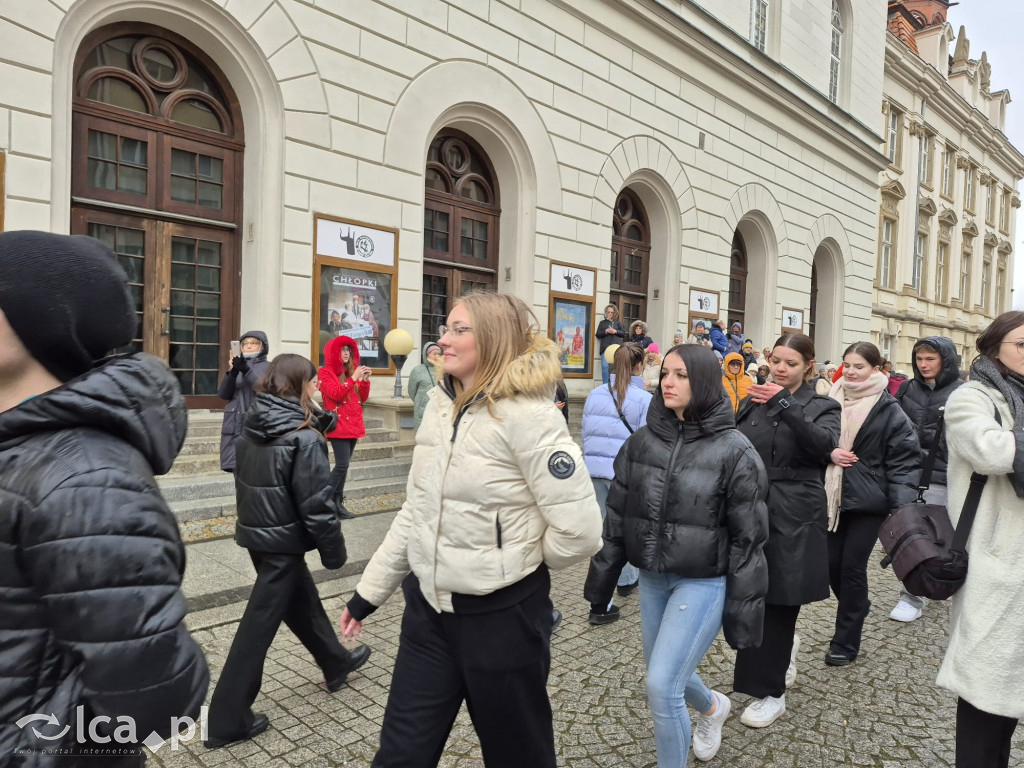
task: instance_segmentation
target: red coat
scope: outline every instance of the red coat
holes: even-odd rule
[[[345,369],[341,357],[341,350],[346,346],[350,349],[353,370],[361,363],[356,341],[346,336],[339,336],[329,340],[325,348],[325,364],[317,373],[325,411],[337,411],[338,417],[336,428],[326,435],[327,439],[362,438],[366,435],[361,404],[367,400],[370,392],[370,384],[367,380],[357,382],[345,375]]]

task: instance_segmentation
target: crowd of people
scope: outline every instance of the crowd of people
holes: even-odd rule
[[[1024,584],[1024,462],[1024,312],[1004,312],[978,337],[978,355],[964,384],[952,341],[926,336],[913,346],[913,377],[888,376],[879,349],[864,340],[849,345],[835,371],[818,365],[812,339],[788,332],[757,353],[739,323],[698,322],[663,352],[641,320],[624,328],[611,304],[597,328],[603,376],[583,405],[582,451],[570,435],[559,344],[545,337],[529,307],[515,296],[473,292],[458,299],[412,377],[416,438],[405,501],[340,615],[340,633],[350,639],[400,587],[406,602],[375,766],[437,766],[461,704],[467,702],[488,768],[555,768],[553,711],[546,691],[557,615],[550,598],[551,572],[590,559],[582,594],[595,628],[621,619],[616,602],[638,592],[643,656],[658,768],[713,759],[733,704],[729,695],[709,689],[696,670],[720,631],[736,652],[732,692],[750,699],[739,720],[751,728],[767,728],[787,712],[786,694],[796,677],[800,607],[836,596],[834,631],[820,658],[829,667],[856,663],[870,603],[866,563],[886,514],[917,496],[924,456],[935,455],[926,500],[947,504],[955,525],[973,472],[989,476],[968,544],[971,560],[966,584],[952,599],[950,639],[936,682],[958,696],[956,768],[1007,768],[1013,731],[1024,713],[1024,618],[1014,609]],[[135,716],[139,740],[152,731],[167,738],[173,718],[197,716],[210,682],[205,657],[184,625],[184,547],[153,475],[166,472],[184,441],[186,409],[167,365],[142,353],[113,354],[135,334],[135,312],[125,274],[108,248],[91,239],[18,232],[0,234],[0,600],[8,619],[0,627],[0,762],[17,750],[49,749],[31,765],[55,765],[67,751],[102,747],[120,714]],[[269,727],[268,717],[254,712],[268,650],[281,623],[289,627],[321,668],[327,691],[338,691],[372,651],[343,647],[322,605],[304,556],[315,549],[326,569],[346,562],[344,486],[371,382],[354,340],[341,334],[327,343],[323,368],[294,353],[270,357],[266,334],[250,330],[233,345],[219,395],[226,401],[221,466],[235,478],[237,506],[236,542],[248,550],[257,578],[211,700],[206,746],[211,749],[254,737]],[[71,723],[77,706],[105,721],[84,746],[71,735],[15,726],[27,714],[45,711]],[[925,601],[905,590],[890,617],[902,623],[920,618]],[[141,766],[142,750],[124,750],[104,765]],[[63,295],[62,313],[39,321],[48,296]],[[132,616],[117,608],[127,588],[138,602]]]

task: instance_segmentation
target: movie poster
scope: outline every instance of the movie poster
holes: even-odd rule
[[[585,373],[588,369],[588,363],[592,356],[591,312],[589,303],[584,303],[554,298],[554,320],[552,330],[553,338],[559,348],[563,373]]]
[[[320,272],[319,364],[324,365],[323,351],[329,338],[345,335],[357,342],[362,364],[374,369],[388,369],[390,362],[383,345],[383,338],[391,329],[391,275],[339,267],[321,265]]]

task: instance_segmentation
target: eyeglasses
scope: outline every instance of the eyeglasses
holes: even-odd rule
[[[458,337],[473,330],[470,326],[459,326],[455,325],[449,326],[442,325],[439,328],[440,337],[449,334],[454,337]]]
[[[1012,344],[1016,347],[1018,354],[1024,355],[1024,340],[1019,340],[1017,341],[1003,341],[999,343],[1004,344]]]

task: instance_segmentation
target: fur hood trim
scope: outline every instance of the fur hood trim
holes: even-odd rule
[[[496,400],[517,395],[542,396],[553,398],[555,388],[562,379],[559,347],[551,340],[537,333],[526,351],[511,362],[490,394]]]

